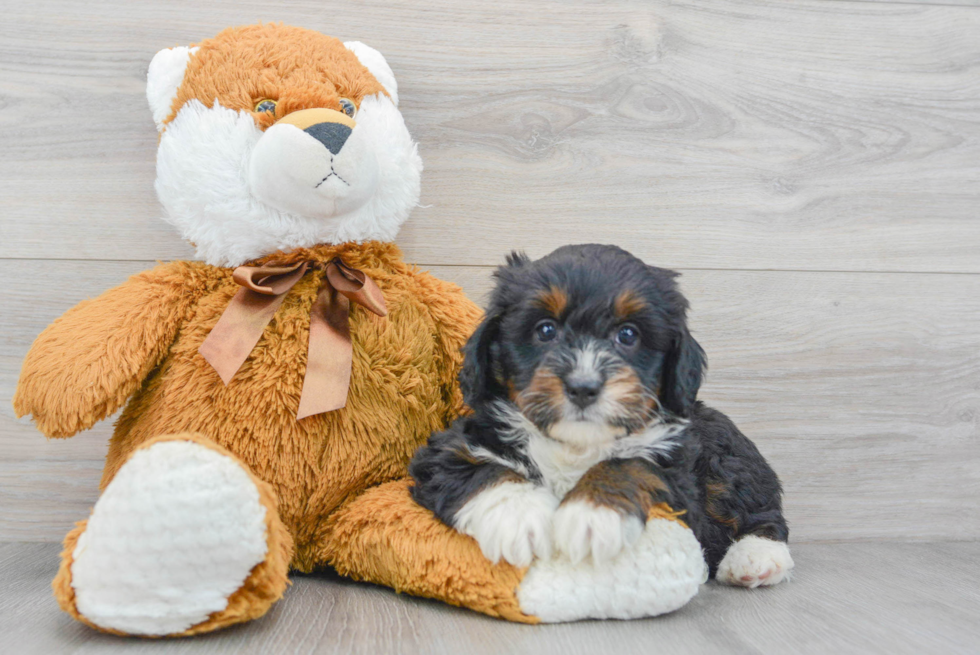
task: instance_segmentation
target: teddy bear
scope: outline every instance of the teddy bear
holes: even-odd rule
[[[289,572],[333,568],[341,574],[519,622],[656,614],[685,604],[705,575],[694,535],[669,508],[653,518],[635,551],[605,571],[544,560],[524,569],[487,560],[473,539],[453,531],[411,500],[406,469],[413,452],[463,409],[457,379],[462,361],[461,348],[482,315],[457,287],[405,263],[393,240],[419,198],[422,163],[398,107],[398,89],[392,70],[379,52],[359,42],[344,42],[314,31],[273,23],[228,29],[192,47],[170,47],[155,54],[147,73],[147,97],[159,134],[155,188],[168,220],[196,249],[198,260],[163,263],[72,309],[41,332],[25,359],[14,400],[17,416],[30,415],[46,437],[68,438],[122,409],[109,445],[99,497],[90,515],[67,534],[53,589],[59,605],[76,619],[107,633],[148,636],[192,635],[257,618],[285,593]]]

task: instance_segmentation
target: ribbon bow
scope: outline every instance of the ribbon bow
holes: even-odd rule
[[[349,324],[349,309],[351,300],[380,316],[388,315],[381,290],[367,275],[344,264],[338,257],[326,264],[324,277],[311,310],[307,368],[299,404],[298,419],[342,408],[346,405],[351,373],[352,351]],[[242,287],[232,299],[217,323],[198,350],[202,356],[218,373],[224,383],[228,384],[250,354],[287,294],[309,269],[323,266],[316,262],[302,262],[291,266],[241,266],[233,271],[233,279]]]

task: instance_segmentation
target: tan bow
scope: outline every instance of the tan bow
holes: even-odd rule
[[[349,301],[353,301],[380,316],[387,316],[387,311],[383,295],[375,283],[362,272],[345,265],[338,257],[326,264],[324,277],[311,310],[307,366],[298,411],[298,419],[342,408],[346,405],[351,373],[352,351],[349,324]],[[303,276],[309,268],[323,266],[317,262],[304,262],[294,265],[241,266],[233,271],[233,279],[242,287],[233,298],[217,323],[198,350],[227,385],[248,357],[289,291]]]

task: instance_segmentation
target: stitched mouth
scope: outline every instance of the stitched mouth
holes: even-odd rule
[[[331,162],[331,170],[329,174],[316,184],[314,188],[318,188],[328,180],[332,177],[335,177],[343,183],[349,187],[350,185],[347,181],[342,178],[333,168],[333,164]]]

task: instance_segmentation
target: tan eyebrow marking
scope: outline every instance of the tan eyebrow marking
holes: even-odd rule
[[[631,289],[627,289],[619,294],[614,301],[613,308],[615,315],[620,319],[624,319],[631,315],[644,311],[647,307],[646,301]]]
[[[539,293],[537,299],[538,304],[556,317],[560,317],[567,307],[568,299],[566,292],[553,284],[548,290]]]

